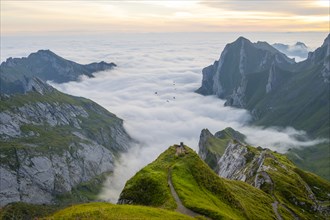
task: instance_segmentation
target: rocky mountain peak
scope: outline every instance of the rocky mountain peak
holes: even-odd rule
[[[48,81],[48,80],[60,83],[79,80],[82,75],[90,77],[94,77],[93,73],[110,69],[116,66],[114,63],[100,62],[83,65],[63,58],[48,50],[40,50],[31,54],[27,57],[19,58],[9,58],[1,64],[0,75],[1,87],[0,89],[1,93],[11,94],[18,93],[25,93],[29,87],[26,82],[36,77],[44,81]]]
[[[246,98],[246,92],[248,88],[250,75],[260,72],[269,71],[274,63],[280,65],[282,69],[289,69],[296,62],[277,50],[267,43],[261,41],[254,43],[243,37],[240,37],[232,43],[226,45],[219,60],[212,65],[203,69],[203,77],[202,86],[196,92],[206,95],[214,94],[221,98],[227,99],[226,105],[238,107],[245,107],[248,100]],[[227,84],[222,82],[227,81]]]
[[[237,131],[230,127],[228,127],[223,130],[216,132],[214,136],[218,138],[225,139],[227,138],[231,138],[237,141],[244,142],[244,141],[246,137],[245,135]]]
[[[238,43],[242,44],[243,42],[246,43],[251,43],[251,41],[246,38],[242,36],[238,37],[233,43],[233,44]]]
[[[33,55],[31,54],[42,55],[40,56],[44,55],[48,55],[57,56],[55,53],[48,49],[41,49],[39,50],[35,53],[30,54]]]
[[[198,153],[203,160],[205,160],[207,158],[208,150],[205,146],[207,145],[205,144],[207,140],[213,136],[211,132],[207,129],[203,129],[201,132],[199,142],[199,151]]]
[[[251,113],[255,123],[261,122],[265,125],[270,126],[292,126],[296,128],[316,133],[322,129],[321,133],[328,134],[329,128],[321,118],[325,118],[330,119],[324,113],[329,111],[329,107],[328,86],[330,82],[330,60],[329,35],[324,44],[313,52],[309,53],[309,57],[304,61],[297,63],[278,50],[290,50],[293,45],[276,44],[275,46],[282,49],[277,50],[267,43],[263,42],[252,43],[246,39],[242,37],[238,39],[234,42],[226,45],[221,55],[220,59],[213,64],[203,69],[203,78],[201,87],[195,92],[205,95],[215,95],[219,98],[225,100],[225,106],[230,106],[248,109]],[[315,115],[300,113],[307,105],[309,109],[314,109]],[[319,124],[316,126],[308,126],[307,119],[312,123]],[[273,119],[281,115],[282,120],[275,120]],[[289,108],[287,103],[297,103]],[[323,111],[323,115],[315,113]],[[304,45],[298,43],[299,47]],[[302,52],[306,54],[306,49]],[[313,129],[317,127],[321,129]],[[316,100],[312,102],[309,100]]]
[[[265,50],[272,53],[273,54],[280,53],[279,51],[266,42],[264,41],[259,41],[256,43],[254,43],[254,46],[262,50]]]

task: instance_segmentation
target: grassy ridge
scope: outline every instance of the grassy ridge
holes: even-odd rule
[[[147,166],[141,170],[132,178],[128,180],[120,196],[120,199],[127,203],[128,200],[130,204],[153,206],[156,207],[161,207],[166,209],[173,210],[176,208],[176,204],[167,183],[168,171],[171,166],[174,162],[174,158],[168,152],[164,152],[152,163]]]
[[[120,197],[120,201],[125,201],[129,203],[136,204],[150,205],[156,207],[175,208],[175,206],[169,207],[169,201],[174,202],[167,184],[167,179],[170,171],[173,184],[184,206],[198,213],[214,219],[271,219],[275,218],[271,205],[272,201],[271,197],[262,191],[251,186],[243,182],[226,180],[219,177],[202,161],[194,151],[186,147],[186,154],[176,155],[176,147],[172,146],[158,157],[155,161],[148,165],[140,171],[132,178],[128,181]],[[144,186],[147,180],[156,186],[152,189]],[[149,196],[147,201],[141,194],[158,195],[157,197],[153,196]]]
[[[188,152],[186,155],[178,158],[173,168],[172,176],[173,182],[178,194],[182,200],[183,204],[187,207],[191,209],[214,219],[254,219],[269,219],[274,217],[271,205],[272,199],[262,191],[250,186],[251,185],[238,181],[232,181],[220,178],[190,149],[186,148]],[[259,201],[257,203],[253,201]]]

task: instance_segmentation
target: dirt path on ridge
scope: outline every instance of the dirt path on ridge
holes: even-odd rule
[[[171,176],[171,170],[169,170],[168,177],[168,184],[170,188],[171,192],[172,195],[175,200],[177,207],[175,211],[179,212],[186,215],[193,217],[200,215],[201,214],[196,213],[189,209],[184,206],[181,201],[173,186]]]

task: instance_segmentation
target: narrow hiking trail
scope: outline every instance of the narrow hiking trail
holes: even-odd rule
[[[280,206],[287,210],[295,220],[299,220],[300,218],[290,209],[285,205],[279,202],[279,201],[274,193],[275,184],[271,177],[265,172],[263,171],[269,178],[271,181],[271,195],[274,200],[275,201],[271,204],[274,212],[278,220],[284,220],[278,211],[278,206]]]
[[[278,205],[279,203],[276,199],[272,204],[273,210],[278,220],[283,220],[283,219],[279,213],[278,212]]]
[[[172,168],[169,168],[168,173],[168,184],[170,188],[171,193],[177,205],[177,208],[174,210],[176,211],[183,214],[193,217],[199,216],[204,218],[208,220],[213,220],[209,218],[193,211],[185,207],[183,204],[174,188],[172,181],[172,175],[171,177],[172,172]],[[177,147],[175,155],[178,156],[186,153],[183,143],[180,143],[180,146]]]
[[[171,170],[169,170],[168,177],[168,184],[170,188],[171,192],[172,195],[175,200],[177,207],[175,211],[179,212],[183,214],[188,215],[192,217],[194,217],[199,215],[201,214],[196,213],[193,211],[185,207],[182,203],[180,199],[173,186],[171,176]]]

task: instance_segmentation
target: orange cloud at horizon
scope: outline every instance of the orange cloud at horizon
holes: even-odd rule
[[[316,31],[329,32],[329,1],[317,0],[287,1],[231,1],[227,0],[211,1],[199,1],[195,0],[175,1],[74,1],[29,1],[1,0],[1,35],[25,33],[66,32],[178,32],[209,32],[262,31]]]

